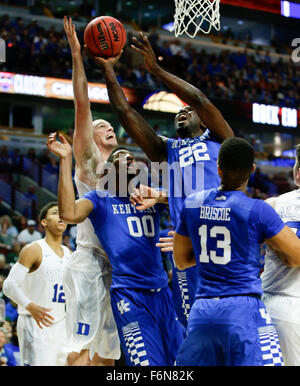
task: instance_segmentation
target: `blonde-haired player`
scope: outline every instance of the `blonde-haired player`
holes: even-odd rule
[[[283,264],[280,259],[272,249],[268,248],[266,253],[264,271],[262,275],[262,288],[264,293],[262,299],[277,330],[284,362],[288,366],[300,366],[300,267],[289,267]],[[297,189],[279,196],[270,198],[266,201],[277,211],[283,222],[293,230],[300,238],[300,189]],[[293,170],[295,186],[300,187],[300,145],[297,145],[295,162]]]
[[[67,354],[66,348],[65,307],[65,299],[63,285],[63,272],[66,261],[71,254],[69,249],[62,245],[62,235],[66,228],[66,224],[59,218],[58,203],[50,202],[40,211],[40,221],[45,230],[45,237],[22,247],[18,260],[12,268],[3,285],[3,292],[18,305],[18,314],[17,331],[20,349],[20,357],[21,365],[38,366],[61,366],[65,365]]]

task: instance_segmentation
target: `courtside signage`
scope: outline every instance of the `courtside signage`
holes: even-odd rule
[[[4,72],[0,72],[0,93],[20,94],[32,96],[37,96],[49,98],[54,98],[68,100],[73,100],[73,88],[71,80],[65,79],[27,75]],[[108,93],[105,84],[88,82],[88,88],[89,98],[91,102],[98,103],[109,103]],[[124,93],[130,104],[136,103],[137,96],[133,89],[123,88]]]
[[[254,123],[265,124],[287,127],[297,127],[298,122],[297,121],[297,110],[293,108],[281,107],[269,105],[254,103],[252,106],[252,120]]]

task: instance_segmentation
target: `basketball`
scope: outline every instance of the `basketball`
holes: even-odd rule
[[[84,41],[87,45],[89,49],[94,55],[106,58],[111,57],[117,56],[123,48],[125,44],[126,40],[126,32],[124,27],[122,23],[118,20],[112,17],[108,16],[102,16],[94,19],[86,26],[84,33]]]

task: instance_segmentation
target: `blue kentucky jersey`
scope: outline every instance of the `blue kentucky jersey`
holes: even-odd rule
[[[169,171],[169,204],[171,221],[175,228],[179,219],[179,215],[185,198],[190,194],[202,191],[206,189],[216,188],[220,185],[220,180],[217,169],[217,161],[219,150],[221,145],[221,141],[212,136],[208,129],[204,134],[195,138],[177,139],[169,139],[167,142],[167,148]]]
[[[196,297],[213,297],[242,294],[262,294],[260,276],[260,244],[266,239],[273,237],[282,230],[284,224],[274,209],[262,200],[255,200],[246,196],[242,191],[223,191],[216,189],[193,194],[186,199],[181,214],[180,220],[176,230],[179,234],[191,237],[195,256],[199,278]]]
[[[160,250],[156,245],[159,239],[159,232],[160,212],[163,206],[157,205],[144,211],[138,211],[130,202],[128,197],[121,197],[111,196],[107,193],[96,191],[92,191],[85,194],[83,198],[88,199],[93,202],[93,209],[89,216],[95,232],[99,239],[110,260],[112,267],[112,283],[111,288],[135,288],[154,289],[166,287],[168,283],[167,275],[163,267],[162,259]]]

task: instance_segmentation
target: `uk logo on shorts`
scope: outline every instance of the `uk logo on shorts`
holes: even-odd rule
[[[130,311],[130,306],[129,308],[130,303],[129,302],[125,302],[125,300],[123,299],[117,303],[117,306],[119,311],[122,316],[123,314],[124,313]]]

